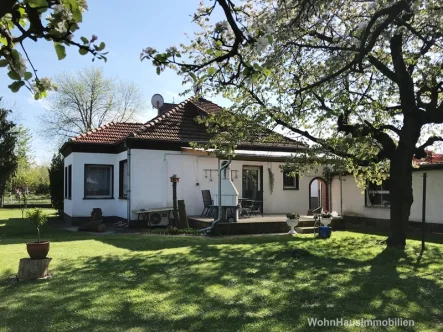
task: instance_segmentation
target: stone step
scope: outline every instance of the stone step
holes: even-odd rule
[[[318,232],[317,227],[294,227],[295,231],[302,234],[311,234],[315,232]]]

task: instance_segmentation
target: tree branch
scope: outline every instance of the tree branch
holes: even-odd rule
[[[381,130],[376,128],[370,123],[368,121],[364,121],[364,124],[349,124],[346,117],[343,115],[338,116],[338,130],[347,134],[351,134],[355,138],[368,136],[369,134],[382,145],[382,149],[378,155],[380,159],[385,158],[390,158],[396,147],[391,137],[387,134]]]
[[[380,72],[386,77],[392,81],[396,83],[398,82],[398,78],[396,74],[383,63],[372,55],[369,55],[368,57],[368,61]]]
[[[391,55],[395,71],[398,78],[397,84],[399,88],[400,95],[400,99],[403,113],[411,112],[416,109],[416,103],[414,95],[414,84],[411,76],[407,70],[405,62],[403,57],[402,40],[402,34],[396,34],[391,38],[390,43]]]
[[[427,155],[425,148],[432,145],[433,144],[438,141],[443,141],[443,137],[439,136],[435,136],[428,138],[428,139],[425,143],[420,146],[416,148],[415,154],[415,158],[420,159],[425,158]]]

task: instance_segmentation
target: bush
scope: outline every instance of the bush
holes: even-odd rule
[[[154,229],[150,229],[145,232],[148,234],[169,235],[202,235],[202,234],[199,230],[191,228],[177,229],[179,228],[156,228]]]
[[[288,219],[293,220],[301,218],[299,217],[301,216],[297,213],[289,213],[286,215]]]
[[[64,162],[62,154],[55,154],[52,159],[51,165],[49,169],[49,178],[50,182],[49,189],[53,208],[57,210],[59,217],[62,217],[64,212]]]
[[[50,193],[50,188],[49,184],[42,182],[41,182],[36,185],[35,192],[36,195],[46,195]]]

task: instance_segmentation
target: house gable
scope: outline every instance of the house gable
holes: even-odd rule
[[[62,154],[66,156],[73,152],[118,153],[129,148],[160,150],[171,150],[178,151],[183,147],[189,147],[191,142],[204,144],[209,142],[214,135],[213,133],[208,133],[206,125],[196,122],[197,116],[207,116],[222,111],[221,107],[205,99],[192,97],[179,104],[169,104],[161,113],[145,124],[137,123],[111,123],[84,134],[75,137],[61,147]],[[263,127],[263,131],[256,134],[254,139],[240,143],[237,148],[241,150],[272,151],[295,152],[306,149],[305,145]],[[267,141],[262,139],[271,136],[277,137],[277,141]]]

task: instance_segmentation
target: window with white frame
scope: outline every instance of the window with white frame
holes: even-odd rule
[[[390,206],[390,200],[389,179],[385,179],[381,185],[374,183],[370,182],[366,191],[366,206]]]
[[[127,160],[123,160],[119,162],[119,198],[127,198],[128,188],[128,162]]]
[[[85,167],[85,173],[84,196],[86,198],[113,198],[113,165],[94,165],[86,164]]]
[[[72,165],[68,165],[70,166],[66,166],[64,170],[64,198],[69,199],[73,198],[72,197]]]

